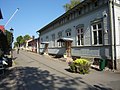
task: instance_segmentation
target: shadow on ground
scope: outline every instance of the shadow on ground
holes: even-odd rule
[[[68,78],[57,76],[53,74],[52,75],[49,71],[45,70],[41,70],[40,68],[30,67],[16,67],[6,72],[6,74],[2,79],[1,77],[0,84],[0,90],[79,90],[79,89],[75,87],[83,87],[83,85],[86,87],[81,90],[99,90],[102,88],[99,85],[97,85],[93,86],[89,85],[83,81],[82,82],[82,78]],[[101,89],[104,90],[112,90],[109,88],[103,88]],[[100,89],[97,89],[98,88]]]

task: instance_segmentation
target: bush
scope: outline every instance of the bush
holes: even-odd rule
[[[84,74],[89,73],[90,69],[89,71],[90,67],[90,65],[91,65],[89,61],[85,59],[76,59],[75,61],[71,62],[69,62],[70,69],[72,72],[76,72],[82,74]]]

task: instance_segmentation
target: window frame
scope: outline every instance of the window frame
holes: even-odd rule
[[[58,38],[59,40],[62,36],[62,31],[59,31],[58,34]],[[58,47],[62,47],[62,43],[64,42],[58,42],[57,45],[58,43]]]
[[[55,34],[50,35],[52,36],[52,47],[55,47]]]
[[[67,37],[71,37],[71,29],[69,27],[65,32]]]
[[[49,41],[49,36],[46,36],[46,41]]]
[[[76,29],[76,39],[77,41],[76,42],[77,46],[83,46],[84,44],[84,27],[79,27],[77,28]],[[78,30],[79,30],[79,31],[78,32]],[[79,39],[78,40],[78,38],[79,38]]]
[[[103,38],[103,31],[105,31],[103,30],[103,23],[102,22],[96,22],[96,23],[91,24],[91,29],[92,29],[92,45],[103,45],[104,42],[104,38]],[[99,27],[99,24],[102,25]],[[96,28],[93,27],[93,26],[96,26]],[[94,34],[96,34],[96,36]],[[100,37],[100,36],[102,36]],[[101,34],[101,35],[100,35]],[[101,41],[101,42],[100,42]]]

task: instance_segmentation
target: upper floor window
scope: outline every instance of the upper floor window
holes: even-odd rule
[[[99,23],[93,24],[92,27],[92,39],[93,37],[92,41],[93,39],[93,44],[96,45],[103,44],[103,34],[102,23],[100,21]]]

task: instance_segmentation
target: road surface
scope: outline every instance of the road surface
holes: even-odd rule
[[[120,72],[119,72],[101,71],[103,72],[92,70],[91,68],[91,72],[88,74],[83,75],[74,73],[72,73],[68,71],[69,67],[67,63],[59,60],[59,59],[52,58],[48,56],[41,55],[30,52],[22,51],[18,54],[14,51],[14,59],[15,65],[7,71],[6,70],[5,76],[3,76],[0,80],[0,90],[120,90]]]

